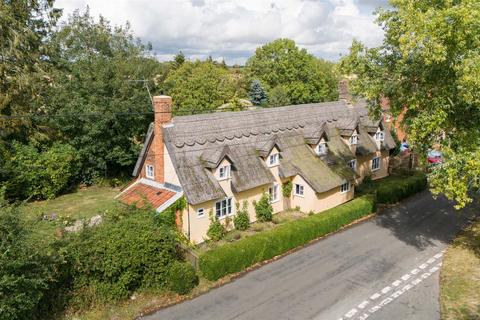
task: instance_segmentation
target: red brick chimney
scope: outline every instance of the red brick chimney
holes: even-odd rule
[[[172,117],[172,98],[169,96],[153,96],[154,120],[154,135],[153,148],[155,163],[155,170],[154,168],[155,179],[157,182],[164,183],[164,142],[163,138],[162,125],[170,122]]]

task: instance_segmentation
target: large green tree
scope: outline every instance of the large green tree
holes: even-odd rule
[[[285,39],[278,39],[261,47],[256,49],[255,54],[247,60],[245,72],[248,79],[258,79],[271,90],[280,86],[285,90],[289,101],[294,104],[335,100],[338,96],[336,76],[333,70],[333,65],[316,58],[304,49],[299,49],[293,40]]]
[[[23,115],[37,111],[38,107],[42,105],[44,96],[42,90],[48,84],[51,65],[49,59],[50,54],[47,40],[61,12],[53,7],[53,1],[47,0],[26,0],[22,1],[0,1],[0,115],[6,116],[17,115]],[[5,139],[13,135],[18,139],[27,139],[31,124],[28,118],[0,118],[0,140]]]
[[[223,104],[229,102],[235,95],[235,84],[231,74],[227,69],[209,60],[205,61],[184,62],[179,68],[169,74],[165,82],[166,90],[172,97],[173,101],[174,113],[180,115],[203,112],[213,111]]]
[[[152,110],[149,92],[159,91],[167,69],[166,65],[158,62],[150,53],[151,47],[141,43],[133,37],[129,25],[112,27],[102,16],[96,22],[87,11],[83,13],[75,12],[51,39],[51,45],[55,50],[52,60],[56,67],[51,86],[47,94],[49,98],[44,111],[48,118],[47,126],[54,129],[55,140],[62,140],[70,144],[77,150],[82,166],[82,180],[89,182],[97,176],[110,175],[130,170],[136,159],[142,138],[152,118]]]
[[[480,15],[480,2],[476,0],[464,0],[460,1],[446,0],[429,1],[423,0],[391,0],[389,9],[378,10],[378,20],[385,31],[385,37],[382,45],[375,48],[367,48],[355,40],[348,55],[342,59],[341,68],[345,73],[357,75],[357,79],[352,82],[354,92],[361,95],[369,101],[372,111],[379,112],[381,97],[388,98],[394,115],[405,111],[404,124],[411,142],[424,158],[428,148],[439,145],[445,157],[444,163],[433,170],[430,175],[431,188],[436,193],[443,193],[457,202],[457,206],[461,207],[472,201],[468,190],[479,190],[480,176]]]

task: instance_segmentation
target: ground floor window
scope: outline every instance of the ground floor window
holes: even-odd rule
[[[205,213],[204,208],[201,208],[197,209],[197,217],[203,217]]]
[[[216,202],[216,217],[219,218],[226,217],[224,216],[230,215],[233,213],[232,208],[232,198],[227,198],[220,201]]]
[[[341,185],[341,193],[345,193],[349,191],[350,189],[350,184],[351,183],[347,182]]]
[[[269,191],[270,201],[271,203],[276,202],[279,200],[279,185],[277,184],[273,184],[270,188],[269,186]]]
[[[303,196],[304,194],[304,186],[300,184],[295,184],[294,194],[296,195]]]
[[[379,170],[380,168],[380,157],[375,157],[377,158],[373,158],[372,163],[372,171]]]

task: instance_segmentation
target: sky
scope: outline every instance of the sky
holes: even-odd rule
[[[55,7],[64,9],[64,21],[76,8],[83,12],[88,6],[92,15],[96,17],[102,15],[114,25],[124,25],[128,20],[135,35],[145,43],[150,42],[158,59],[162,61],[171,60],[176,53],[182,51],[188,59],[204,59],[210,55],[216,60],[224,59],[228,65],[238,64],[242,65],[254,52],[256,48],[278,38],[289,38],[294,40],[299,47],[305,48],[315,56],[334,61],[339,59],[341,54],[346,54],[353,38],[363,42],[368,46],[375,46],[380,44],[383,38],[383,31],[375,22],[374,10],[377,6],[387,6],[387,0],[149,0],[56,0]]]

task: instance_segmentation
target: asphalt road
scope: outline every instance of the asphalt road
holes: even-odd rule
[[[457,232],[478,209],[472,206],[458,213],[449,202],[442,198],[434,200],[428,192],[423,192],[390,209],[385,209],[380,216],[334,235],[249,273],[231,283],[191,300],[159,311],[143,318],[148,320],[187,319],[334,319],[374,319],[403,320],[440,319],[438,302],[439,284],[438,277],[442,259],[442,252]]]

